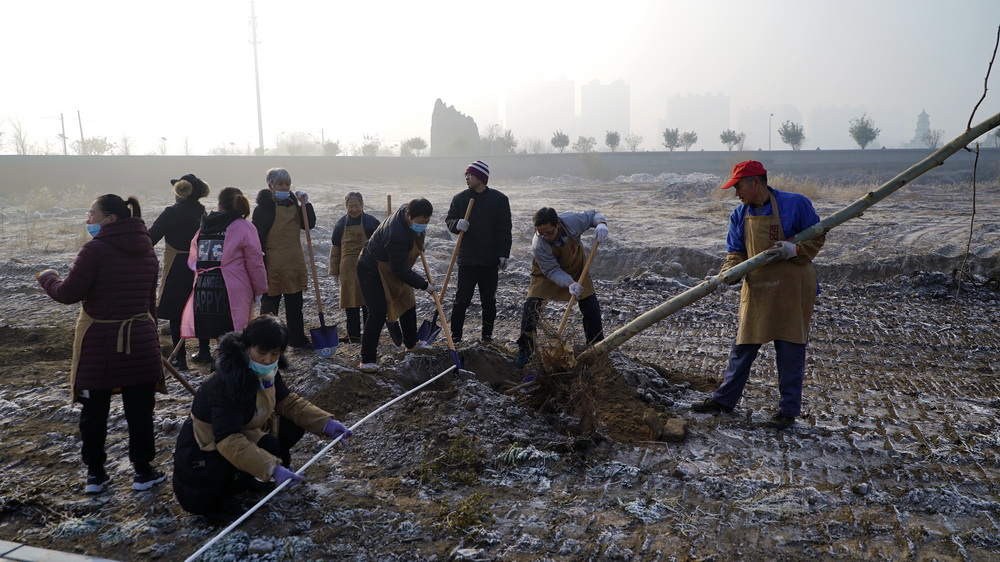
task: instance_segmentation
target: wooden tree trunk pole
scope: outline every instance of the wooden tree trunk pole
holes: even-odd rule
[[[454,353],[457,353],[456,348],[445,319],[438,289],[431,293],[436,306],[437,313],[439,316],[442,326],[442,330],[445,334],[449,350]],[[428,284],[433,285],[430,269],[424,252],[421,252],[420,254]]]
[[[596,254],[596,251],[600,243],[595,239],[591,250],[579,277],[581,283],[585,279],[589,271],[592,262]],[[571,294],[568,304],[556,333],[557,336],[561,335],[566,325],[573,305],[576,301],[576,298]]]
[[[946,159],[989,131],[1000,125],[1000,112],[960,135],[924,159],[850,205],[791,238],[790,242],[797,243],[812,239],[860,215],[867,209],[926,172],[943,164]],[[673,313],[713,292],[720,283],[733,283],[747,274],[765,265],[766,255],[762,253],[728,270],[701,283],[649,310],[611,334],[605,339],[582,353],[577,359],[585,363],[591,363],[615,349],[642,331]]]
[[[451,260],[444,279],[440,292],[442,301],[443,299],[459,252],[465,233],[465,231],[461,231],[458,236]],[[467,223],[470,217],[475,200],[470,198],[464,218]]]

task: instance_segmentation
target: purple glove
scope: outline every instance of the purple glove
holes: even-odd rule
[[[303,480],[302,476],[280,465],[278,465],[274,471],[272,477],[276,484],[280,485],[286,481],[291,480],[289,487],[294,486]]]
[[[345,440],[353,437],[353,432],[347,428],[340,422],[331,418],[326,424],[323,430],[324,435],[331,439],[335,439],[343,434]]]

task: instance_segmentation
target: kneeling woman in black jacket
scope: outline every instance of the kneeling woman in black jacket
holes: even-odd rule
[[[290,470],[290,450],[307,431],[333,439],[341,435],[348,439],[353,433],[326,412],[288,390],[278,369],[287,366],[283,355],[288,343],[288,331],[274,316],[262,315],[251,320],[242,332],[230,332],[220,339],[217,352],[217,370],[200,387],[194,399],[190,416],[181,429],[174,457],[173,487],[180,505],[190,513],[207,514],[219,509],[225,497],[252,486],[254,481],[281,483],[291,478],[295,483],[303,478]]]

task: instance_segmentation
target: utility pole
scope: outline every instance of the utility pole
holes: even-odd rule
[[[87,146],[85,142],[82,126],[82,119],[79,109],[78,111],[78,120],[80,132],[81,146],[81,154],[85,155],[88,154]]]
[[[61,112],[60,116],[61,126],[62,132],[60,136],[62,140],[63,148],[63,155],[65,156],[68,154],[67,149],[67,138],[65,132],[65,127],[64,116]]]
[[[769,117],[768,134],[768,149],[770,152],[771,148],[771,120],[775,114],[771,113]]]
[[[259,137],[259,153],[263,155],[264,149],[264,142],[262,124],[262,115],[258,63],[257,44],[258,44],[255,12],[253,0],[250,1],[251,11],[252,45],[253,45],[254,65],[256,94],[257,108],[257,114]]]

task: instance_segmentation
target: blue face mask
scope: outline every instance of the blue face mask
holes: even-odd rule
[[[275,190],[274,195],[278,200],[285,200],[291,195],[291,191],[276,191]]]
[[[277,361],[269,365],[265,365],[254,361],[252,359],[248,359],[249,368],[261,379],[268,381],[268,382],[273,381],[273,379],[278,367],[278,363]]]
[[[89,223],[85,225],[87,231],[91,237],[95,237],[101,229],[102,225],[107,219],[107,218],[98,223]]]
[[[422,233],[426,230],[427,226],[427,224],[422,224],[414,222],[413,222],[411,226],[412,230],[417,233]]]

